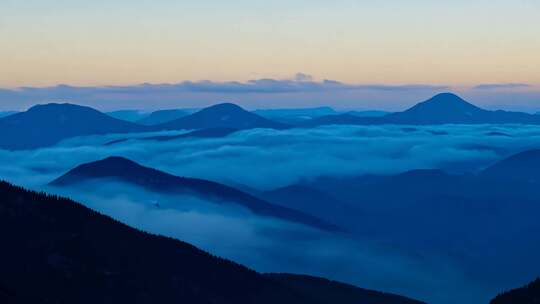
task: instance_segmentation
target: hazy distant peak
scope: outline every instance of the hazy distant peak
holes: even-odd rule
[[[451,93],[442,93],[438,94],[431,98],[414,106],[409,110],[425,110],[429,109],[450,110],[468,110],[477,111],[482,109],[466,101],[462,98],[455,94]]]
[[[241,107],[240,106],[233,103],[219,103],[221,104],[216,104],[208,107],[200,111],[218,111],[216,110],[223,111],[247,111]]]
[[[79,110],[98,111],[90,107],[75,104],[67,103],[48,103],[46,104],[41,104],[35,105],[30,108],[29,108],[27,112],[45,111],[48,110]]]

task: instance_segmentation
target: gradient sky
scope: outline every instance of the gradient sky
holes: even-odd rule
[[[540,81],[540,0],[458,0],[448,1],[426,0],[282,0],[264,1],[182,0],[0,0],[0,88],[45,87],[66,84],[78,86],[129,85],[145,83],[175,83],[205,80],[220,82],[269,78],[282,80],[291,79],[298,71],[313,76],[315,81],[330,79],[357,85],[373,84],[394,85],[426,84],[435,86],[472,87],[481,84],[525,83],[538,88]],[[26,104],[2,104],[0,108],[24,108],[28,103],[41,102],[47,99],[31,100],[22,98]],[[218,95],[211,98],[246,101],[238,95]],[[538,89],[524,107],[533,108],[539,96]],[[487,100],[485,104],[512,104],[511,100],[497,102]],[[429,94],[418,94],[414,98],[427,98]],[[13,97],[12,91],[4,96]]]
[[[464,84],[512,82],[540,83],[540,0],[462,0],[446,1],[424,0],[275,0],[271,1],[251,0],[224,1],[220,0],[175,1],[171,0],[1,0],[0,5],[0,65],[0,87],[43,86],[64,83],[76,85],[98,85],[173,82],[185,80],[244,80],[267,77],[278,78],[292,75],[299,71],[319,77],[354,83],[383,83],[387,84],[424,83]]]

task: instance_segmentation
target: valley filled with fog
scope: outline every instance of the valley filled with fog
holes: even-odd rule
[[[539,229],[526,214],[540,209],[536,207],[511,215],[484,210],[485,206],[469,206],[477,223],[466,217],[451,217],[453,210],[439,212],[448,212],[448,222],[434,228],[428,220],[424,225],[411,216],[411,221],[368,205],[377,202],[357,193],[328,189],[332,183],[343,185],[359,179],[373,179],[394,176],[413,170],[439,169],[453,176],[474,176],[490,166],[518,152],[540,148],[540,126],[486,124],[462,125],[447,124],[419,126],[392,125],[346,126],[331,125],[308,128],[239,130],[218,138],[176,138],[172,140],[147,140],[148,137],[181,135],[188,131],[171,131],[83,136],[67,139],[53,146],[30,150],[9,151],[0,149],[0,178],[21,186],[69,197],[91,208],[129,225],[152,233],[173,237],[190,243],[216,255],[230,259],[262,272],[289,272],[322,276],[368,288],[396,293],[433,303],[483,303],[506,287],[523,284],[537,275],[540,264],[535,257],[540,251],[540,237],[535,233],[524,234],[529,229]],[[239,204],[189,193],[167,193],[112,179],[92,179],[65,188],[48,184],[80,164],[102,160],[111,156],[121,156],[142,165],[174,175],[218,182],[272,203],[288,204],[274,197],[277,190],[293,186],[316,190],[335,199],[327,208],[328,214],[315,210],[300,210],[334,225],[339,229],[322,229],[286,219],[258,214]],[[494,225],[498,219],[501,226],[508,222],[508,232],[497,236],[483,230],[482,225]],[[422,214],[421,205],[402,213],[403,218],[409,216],[408,212]],[[374,187],[369,196],[383,195],[386,189]],[[461,231],[450,228],[462,225],[468,229]],[[492,243],[485,246],[483,235]],[[338,207],[346,211],[332,213]],[[511,261],[521,260],[519,266]]]

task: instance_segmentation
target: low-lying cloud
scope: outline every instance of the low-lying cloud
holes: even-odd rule
[[[540,127],[516,125],[443,125],[439,126],[327,126],[309,129],[271,130],[264,129],[244,130],[219,139],[194,138],[163,142],[139,141],[135,137],[162,134],[172,135],[180,132],[164,132],[148,134],[122,134],[68,139],[56,146],[30,151],[0,151],[0,178],[35,189],[43,189],[44,185],[77,165],[115,155],[123,156],[138,162],[176,175],[209,179],[241,187],[271,189],[322,176],[354,176],[366,174],[392,174],[419,168],[439,168],[454,172],[475,172],[511,154],[540,146]],[[440,304],[485,302],[494,295],[493,287],[485,284],[457,259],[419,250],[401,248],[366,237],[330,234],[299,225],[253,215],[242,208],[222,207],[195,197],[180,197],[164,196],[123,185],[100,185],[85,189],[74,189],[60,193],[71,197],[93,208],[140,229],[185,240],[213,253],[235,260],[261,271],[297,272],[324,276],[356,284],[363,287],[395,292]],[[126,137],[134,138],[114,145],[104,146],[111,140]]]
[[[322,176],[351,176],[367,174],[393,174],[420,168],[440,168],[453,172],[474,172],[510,154],[537,147],[540,140],[540,128],[535,126],[489,125],[463,126],[455,125],[412,127],[397,126],[328,126],[310,129],[271,130],[267,129],[246,130],[232,134],[224,138],[211,139],[195,138],[163,142],[130,140],[110,146],[103,145],[110,140],[127,137],[122,135],[92,136],[67,140],[56,146],[37,150],[16,152],[0,150],[0,176],[21,184],[30,185],[43,184],[62,174],[80,163],[98,160],[113,155],[127,157],[144,165],[159,169],[176,175],[201,178],[232,184],[239,184],[260,189],[271,189]],[[149,134],[127,135],[131,138],[148,136]],[[175,134],[179,132],[162,132],[153,134]]]
[[[73,188],[65,189],[50,187],[41,188],[49,192],[71,197],[91,208],[141,230],[180,239],[219,256],[230,259],[262,272],[284,272],[310,274],[347,282],[367,288],[389,291],[422,299],[433,300],[437,303],[453,303],[440,293],[444,290],[458,293],[475,282],[469,280],[459,267],[446,258],[435,256],[420,256],[409,254],[396,247],[392,248],[379,244],[375,240],[361,239],[339,234],[333,234],[300,225],[255,215],[244,209],[228,204],[218,204],[195,197],[183,195],[165,195],[142,190],[132,186],[114,182],[94,181]],[[483,293],[475,291],[468,299],[478,299]]]

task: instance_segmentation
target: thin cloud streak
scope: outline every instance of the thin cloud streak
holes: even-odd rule
[[[277,79],[267,78],[250,80],[245,82],[235,81],[218,82],[209,80],[195,81],[187,81],[171,84],[156,84],[146,83],[137,85],[115,86],[72,86],[64,84],[50,87],[23,87],[15,89],[0,89],[0,110],[24,110],[36,104],[54,102],[67,102],[90,106],[103,110],[115,110],[129,108],[152,109],[192,107],[202,107],[225,101],[236,103],[249,109],[264,108],[330,106],[340,109],[374,109],[399,111],[441,92],[456,91],[467,97],[475,97],[470,101],[481,106],[494,107],[511,104],[506,100],[501,100],[500,93],[512,93],[512,100],[519,100],[519,103],[514,103],[509,110],[529,109],[540,110],[540,88],[526,84],[483,84],[470,88],[455,87],[448,85],[410,84],[397,85],[377,84],[353,84],[332,80],[314,80],[314,76],[299,73],[289,79]]]

